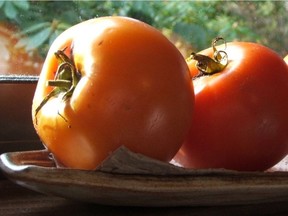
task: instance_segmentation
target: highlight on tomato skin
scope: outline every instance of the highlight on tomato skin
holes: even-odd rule
[[[287,64],[288,66],[288,56],[287,54],[284,58],[284,60]]]
[[[228,56],[228,65],[221,72],[210,75],[204,75],[193,80],[195,95],[195,104],[192,125],[188,137],[174,158],[176,163],[188,168],[222,168],[243,171],[263,171],[273,166],[286,156],[288,152],[288,135],[287,131],[288,125],[288,102],[287,98],[288,86],[288,70],[287,66],[283,60],[277,53],[270,49],[259,44],[246,42],[231,42],[217,48],[226,52]],[[196,76],[199,72],[194,59],[188,62],[191,75]],[[213,57],[213,49],[209,48],[200,52],[203,55]]]
[[[174,45],[159,31],[145,23],[134,19],[123,17],[101,17],[82,22],[66,30],[54,41],[50,48],[43,66],[33,100],[32,113],[34,127],[46,148],[51,152],[56,160],[65,167],[90,170],[95,168],[115,150],[122,145],[134,152],[143,154],[152,158],[169,162],[180,148],[190,128],[193,113],[194,99],[194,91],[186,61]]]

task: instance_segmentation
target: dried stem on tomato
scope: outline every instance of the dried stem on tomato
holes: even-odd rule
[[[47,81],[47,85],[50,86],[54,87],[54,88],[42,101],[35,111],[35,118],[41,109],[47,102],[50,98],[58,96],[63,93],[62,100],[63,101],[65,101],[71,97],[75,88],[79,81],[81,77],[81,76],[80,72],[78,72],[74,63],[73,59],[69,57],[65,54],[65,50],[66,48],[62,49],[64,50],[58,50],[55,54],[55,56],[59,62],[59,63],[55,76],[54,80],[51,80]],[[64,116],[59,113],[58,114],[66,121],[67,121]]]
[[[213,58],[210,57],[205,55],[199,54],[192,52],[191,56],[187,59],[187,61],[191,60],[195,60],[197,61],[196,66],[199,70],[199,74],[192,79],[194,79],[204,75],[211,75],[221,71],[227,66],[228,62],[228,57],[227,53],[223,50],[218,50],[216,49],[216,45],[218,41],[224,41],[225,47],[226,50],[226,41],[221,37],[216,37],[212,42],[213,54]]]

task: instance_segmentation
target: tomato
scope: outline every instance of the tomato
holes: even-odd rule
[[[2,141],[19,140],[28,140],[37,139],[31,120],[31,103],[36,85],[32,84],[2,84],[0,86],[0,128],[1,126],[0,136]],[[20,39],[24,37],[19,37],[17,36],[19,32],[18,28],[11,24],[0,22],[0,75],[14,75],[18,74],[33,75],[39,75],[43,61],[37,52],[27,53],[24,48],[21,48],[16,45]]]
[[[284,58],[284,60],[288,65],[288,56],[287,54]]]
[[[88,20],[69,28],[56,39],[51,46],[43,66],[33,100],[32,114],[35,129],[44,144],[53,155],[58,163],[66,167],[81,169],[94,169],[117,148],[122,145],[134,152],[164,161],[170,161],[179,149],[183,142],[190,128],[194,101],[194,94],[188,67],[185,60],[174,45],[156,29],[142,22],[130,18],[116,17],[104,17]],[[47,81],[54,79],[56,73],[57,82],[47,86]],[[51,92],[55,90],[61,92],[51,96]],[[59,83],[65,87],[54,87]],[[70,83],[66,89],[65,84]]]
[[[217,50],[225,51],[228,57],[228,64],[220,72],[209,75],[201,76],[193,80],[195,95],[195,103],[194,116],[188,137],[174,159],[176,162],[185,167],[194,168],[222,168],[243,171],[261,171],[269,168],[278,162],[287,154],[288,142],[288,135],[287,131],[288,125],[288,72],[287,67],[279,55],[270,49],[258,44],[246,42],[232,42],[226,44],[226,50],[224,45],[218,47]],[[199,73],[195,60],[191,59],[188,63],[191,75],[195,76]],[[200,52],[200,54],[212,57],[214,52],[212,48]]]

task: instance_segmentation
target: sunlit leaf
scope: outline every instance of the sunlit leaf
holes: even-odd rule
[[[17,16],[17,10],[14,5],[13,2],[7,1],[6,1],[4,5],[4,12],[7,17],[11,19],[15,19]]]
[[[20,38],[16,44],[15,47],[16,49],[21,48],[25,48],[27,46],[29,39],[30,38],[24,37],[22,38]]]
[[[50,35],[49,40],[49,45],[52,44],[55,39],[59,36],[60,32],[57,30],[55,31]]]
[[[47,39],[48,41],[48,39],[52,32],[52,30],[49,26],[49,28],[46,28],[35,34],[30,37],[27,45],[26,48],[28,50],[34,49],[38,47],[43,44]]]
[[[0,8],[4,5],[5,1],[4,0],[0,0]]]
[[[39,22],[41,23],[34,24],[26,28],[22,31],[21,30],[21,34],[25,34],[23,35],[30,34],[36,32],[38,32],[42,30],[43,29],[47,28],[52,24],[49,22]]]
[[[19,1],[13,1],[13,4],[18,8],[24,10],[28,10],[30,5],[29,6],[29,2],[26,0],[23,0]]]

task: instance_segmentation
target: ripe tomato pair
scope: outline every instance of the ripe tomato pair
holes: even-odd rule
[[[124,145],[132,151],[157,159],[165,161],[170,161],[179,149],[191,125],[194,100],[193,87],[190,78],[189,69],[183,57],[174,45],[156,29],[142,22],[133,19],[121,17],[103,17],[86,21],[72,27],[61,34],[54,42],[50,48],[43,67],[33,100],[32,114],[34,126],[38,134],[45,145],[53,154],[58,163],[67,167],[83,169],[94,169],[118,147]]]
[[[188,136],[174,160],[185,167],[200,168],[222,168],[240,170],[264,170],[274,165],[287,154],[288,144],[288,135],[286,131],[288,127],[288,103],[286,96],[288,89],[288,73],[286,64],[276,53],[265,47],[255,43],[239,42],[228,43],[223,46],[214,46],[200,53],[192,55],[194,59],[188,60],[188,66],[179,52],[160,32],[148,25],[132,19],[120,17],[103,17],[81,23],[69,29],[59,36],[51,47],[44,64],[34,97],[32,115],[35,128],[46,147],[52,152],[58,163],[71,168],[94,169],[117,148],[123,145],[135,152],[164,161],[169,161],[179,149],[188,132]],[[198,75],[200,69],[204,75],[196,78],[191,82],[190,78]],[[194,97],[193,84],[195,92],[195,109],[194,106]],[[210,55],[210,59],[203,57]]]
[[[194,168],[222,168],[245,171],[266,170],[278,162],[287,154],[288,146],[288,73],[287,66],[281,57],[269,48],[254,43],[242,42],[232,42],[224,45],[207,49],[193,56],[188,62],[190,70],[192,76],[197,76],[199,70],[207,70],[210,74],[201,76],[193,80],[195,95],[195,103],[194,116],[189,135],[174,160],[185,167]],[[212,61],[220,63],[221,58],[226,59],[221,65],[220,70],[211,75],[212,67],[206,67]],[[203,59],[202,55],[209,56],[211,60]]]

